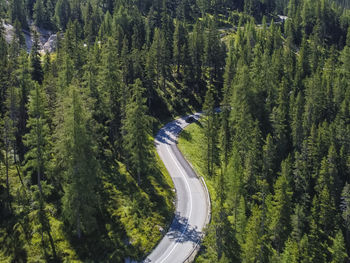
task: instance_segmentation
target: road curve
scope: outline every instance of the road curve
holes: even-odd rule
[[[176,209],[174,218],[168,231],[160,242],[143,262],[148,263],[175,263],[190,262],[194,257],[198,248],[203,235],[203,229],[209,220],[210,212],[210,205],[209,196],[203,180],[197,176],[176,146],[178,136],[183,129],[189,124],[185,120],[187,116],[171,122],[164,126],[158,133],[155,139],[156,148],[158,154],[165,165],[174,183],[176,194]],[[200,117],[199,113],[192,115],[196,120]]]

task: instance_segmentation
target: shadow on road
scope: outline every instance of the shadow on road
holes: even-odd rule
[[[171,240],[175,239],[175,242],[179,243],[183,243],[188,241],[192,242],[196,245],[200,240],[203,232],[197,231],[197,226],[193,227],[190,225],[188,225],[188,219],[184,217],[180,216],[177,212],[168,233],[166,234],[169,238]]]
[[[158,133],[156,137],[156,143],[157,145],[157,141],[161,143],[167,144],[169,144],[167,145],[176,144],[176,140],[175,136],[182,130],[181,123],[180,121],[176,121],[172,122],[163,127]]]

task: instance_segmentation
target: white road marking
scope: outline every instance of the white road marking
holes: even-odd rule
[[[188,218],[188,219],[191,217],[192,213],[192,195],[188,181],[182,170],[179,165],[177,160],[173,157],[173,155],[169,149],[170,147],[169,145],[165,145],[169,153],[175,164],[179,170],[186,183],[190,197],[190,212]],[[162,261],[155,261],[161,263],[162,263],[167,259],[177,246],[178,244],[178,242],[176,242],[174,246],[173,244],[173,247]],[[181,238],[185,232],[186,231],[187,231],[189,224],[188,220],[186,226],[186,227],[182,233],[181,234],[179,238]],[[164,253],[161,257],[161,258],[165,256],[163,255],[172,247],[169,247]]]

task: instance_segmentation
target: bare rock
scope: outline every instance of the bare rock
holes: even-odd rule
[[[50,31],[36,26],[32,26],[30,31],[35,31],[39,34],[39,39],[40,53],[50,53],[55,51],[57,47],[57,35]],[[12,40],[14,35],[14,27],[10,24],[5,23],[7,22],[3,22],[5,37],[7,43],[11,43]],[[33,37],[32,32],[31,32],[27,30],[23,30],[23,32],[25,39],[27,50],[27,52],[30,52],[33,44]]]
[[[5,22],[3,22],[5,36],[5,41],[6,39],[7,43],[10,43],[12,41],[14,34],[14,27],[12,25],[8,24]]]
[[[51,35],[47,41],[43,46],[43,51],[46,53],[50,53],[55,51],[57,47],[57,36],[58,35],[54,34],[52,35]]]

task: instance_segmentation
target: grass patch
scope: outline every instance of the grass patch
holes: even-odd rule
[[[215,182],[214,178],[212,178],[206,175],[205,168],[206,162],[205,164],[203,144],[205,143],[203,127],[200,122],[195,122],[194,124],[188,125],[180,135],[178,142],[178,147],[186,159],[191,164],[197,175],[202,176],[205,180],[210,196],[212,202],[215,202],[216,198],[215,187]]]
[[[174,198],[173,183],[169,174],[156,152],[155,146],[152,150],[154,158],[150,171],[143,177],[140,186],[121,161],[117,161],[102,173],[100,178],[98,208],[96,215],[97,230],[90,235],[85,235],[82,240],[78,240],[69,232],[62,219],[61,212],[61,192],[53,192],[45,205],[46,214],[48,218],[57,255],[62,261],[77,262],[123,262],[125,257],[141,260],[156,246],[163,236],[163,231],[169,228],[174,212]],[[9,171],[13,212],[7,215],[6,220],[0,216],[0,262],[46,262],[40,231],[40,226],[38,222],[38,208],[35,203],[30,189],[26,189],[26,195],[21,184],[15,168],[12,164]],[[5,183],[4,167],[0,165],[0,198],[6,198]],[[4,204],[0,201],[0,215],[4,208]],[[50,254],[50,247],[45,248]],[[23,175],[24,182],[28,179]]]

